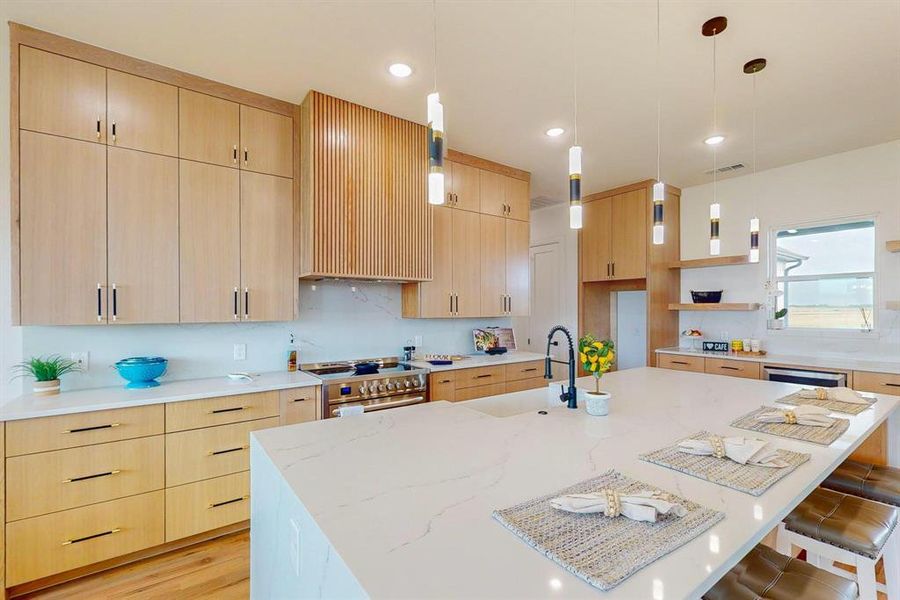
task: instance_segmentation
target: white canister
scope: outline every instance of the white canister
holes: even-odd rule
[[[760,352],[761,348],[761,344],[759,339],[751,339],[750,342],[751,347],[751,351],[756,353]]]
[[[609,401],[612,395],[607,392],[585,392],[584,396],[586,411],[593,416],[606,416],[609,412]]]

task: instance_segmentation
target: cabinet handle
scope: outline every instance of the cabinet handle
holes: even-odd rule
[[[458,205],[458,194],[454,193],[452,194],[453,198],[453,204],[454,206]]]
[[[237,164],[238,162],[238,147],[237,145],[233,145],[233,164]]]
[[[112,320],[115,321],[117,320],[117,289],[116,284],[112,284]]]
[[[444,384],[451,383],[452,380],[449,380],[446,379],[438,381],[439,384]]]
[[[248,163],[248,150],[245,146],[243,151],[244,153],[244,164],[247,165]]]
[[[615,262],[612,262],[612,276],[615,277]]]
[[[607,266],[607,277],[610,277],[611,275],[610,263],[608,261]]]
[[[70,483],[83,481],[103,477],[111,476],[117,474],[118,474],[122,471],[117,469],[101,473],[91,475],[74,477],[62,480],[62,483]]]
[[[449,314],[452,315],[453,313],[453,296],[452,292],[448,294],[449,304]]]
[[[248,499],[250,496],[246,495],[241,497],[214,503],[207,504],[207,509],[211,509],[243,501]]]
[[[207,452],[207,456],[214,456],[236,452],[240,451],[247,450],[249,446],[243,445],[245,446],[241,446],[222,450],[212,450]]]
[[[61,431],[62,434],[66,434],[86,432],[112,428],[120,426],[120,423],[111,423],[107,424],[94,426],[88,426],[79,428],[75,428]]]
[[[508,301],[508,313],[511,313],[512,311],[512,300],[511,296],[507,295]]]
[[[117,129],[117,125],[115,121],[112,124],[112,141],[114,142],[116,141]]]
[[[742,369],[738,367],[728,366],[721,366],[718,368],[725,370],[741,371]]]
[[[455,313],[458,317],[459,311],[459,306],[458,308],[459,303],[458,294],[454,294],[455,302]]]
[[[245,286],[244,293],[244,318],[245,320],[249,319],[249,288]]]
[[[892,387],[900,387],[900,384],[896,383],[887,382],[883,382],[884,387],[885,386]]]
[[[101,133],[101,118],[98,116],[96,120],[96,136],[98,140],[101,139],[102,134]]]
[[[211,410],[206,414],[219,414],[231,412],[241,411],[250,408],[249,406],[239,406],[241,407],[236,407],[216,409]]]
[[[78,538],[75,538],[64,541],[61,545],[63,546],[70,545],[114,534],[119,532],[122,530],[119,528],[113,528],[113,529],[95,534],[90,535]]]
[[[672,360],[671,363],[673,364],[684,365],[686,366],[690,364],[688,362]]]
[[[102,284],[98,282],[97,287],[97,321],[102,323]]]
[[[477,375],[473,378],[478,379],[488,378],[492,377],[492,374],[480,374],[482,375]]]
[[[533,368],[527,368],[522,370],[521,372],[530,372],[537,371],[537,368],[535,367],[531,367]]]
[[[239,318],[239,299],[238,297],[239,291],[238,287],[233,287],[233,318],[237,321]]]

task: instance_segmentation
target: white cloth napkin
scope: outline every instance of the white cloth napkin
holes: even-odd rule
[[[852,389],[845,387],[837,387],[833,388],[824,388],[804,389],[797,393],[800,398],[839,401],[854,404],[861,404],[866,405],[871,404],[871,400],[867,399]]]
[[[679,504],[669,501],[669,495],[658,491],[643,491],[621,496],[618,492],[603,490],[597,493],[564,495],[550,500],[551,506],[556,509],[580,514],[595,513],[603,513],[607,516],[614,517],[620,514],[633,520],[648,522],[656,522],[659,515],[672,514],[678,517],[682,517],[687,514],[687,510]],[[612,499],[612,507],[608,501]]]
[[[834,423],[834,419],[828,416],[830,410],[826,408],[810,405],[799,405],[792,409],[788,409],[782,410],[773,408],[771,411],[758,415],[756,419],[761,422],[768,423],[790,423],[795,420],[796,424],[823,427],[829,427]]]
[[[757,466],[781,468],[789,466],[787,462],[779,458],[778,452],[771,443],[762,440],[739,437],[720,438],[724,451],[724,456],[718,456],[713,440],[705,440],[687,439],[678,443],[678,450],[685,453],[703,456],[716,456],[729,459],[740,464],[748,464]]]

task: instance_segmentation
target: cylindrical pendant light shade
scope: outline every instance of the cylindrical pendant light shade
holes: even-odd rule
[[[445,194],[444,189],[443,157],[444,149],[444,139],[443,108],[439,100],[439,94],[435,92],[427,95],[427,110],[429,145],[428,203],[435,205],[440,205],[444,203]]]
[[[582,148],[579,146],[572,146],[569,150],[569,181],[570,203],[570,229],[582,229],[582,224],[581,179],[582,169]]]
[[[710,254],[716,256],[720,254],[720,241],[719,236],[720,214],[720,204],[716,202],[710,205]]]
[[[752,263],[759,263],[759,219],[754,217],[750,221],[750,246],[749,261]]]
[[[654,245],[662,245],[664,242],[664,209],[663,205],[664,199],[664,183],[658,182],[653,185],[653,221],[652,240]]]

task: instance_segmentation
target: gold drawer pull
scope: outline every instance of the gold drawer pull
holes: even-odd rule
[[[61,483],[70,483],[83,481],[118,474],[122,471],[117,469],[101,473],[95,474],[64,479]]]
[[[79,428],[75,428],[67,430],[64,430],[60,433],[65,434],[76,433],[93,431],[105,429],[112,428],[120,426],[120,423],[111,423],[107,424],[95,426],[91,426]]]
[[[244,496],[224,501],[213,503],[207,505],[207,509],[211,509],[243,501],[248,499],[250,495],[244,495]]]
[[[232,412],[241,411],[250,408],[249,406],[239,406],[241,407],[226,408],[218,409],[213,409],[206,414],[218,414]]]
[[[207,453],[208,456],[213,456],[225,454],[244,450],[248,450],[249,446],[246,445],[222,450],[212,450]]]
[[[76,538],[64,541],[61,545],[63,546],[70,545],[106,536],[114,534],[120,532],[122,528],[113,528],[113,529],[99,533],[79,538]]]

